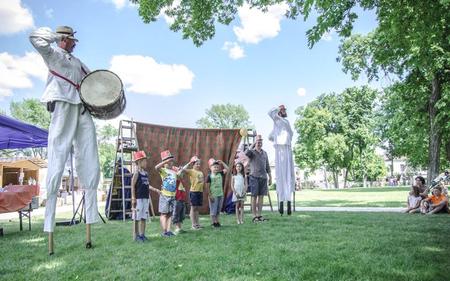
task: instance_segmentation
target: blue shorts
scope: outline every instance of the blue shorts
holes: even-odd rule
[[[190,192],[190,200],[191,206],[202,206],[203,196],[203,192]]]

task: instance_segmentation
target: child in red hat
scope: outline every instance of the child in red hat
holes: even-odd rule
[[[193,230],[197,230],[202,228],[199,222],[199,209],[202,205],[203,201],[204,179],[204,175],[200,168],[201,168],[201,161],[197,156],[193,156],[187,164],[182,168],[185,173],[189,176],[190,183],[191,185],[189,194],[191,207],[190,210],[190,216]],[[188,168],[192,165],[191,169]]]
[[[135,162],[137,166],[137,171],[133,174],[131,186],[132,201],[133,215],[133,219],[136,223],[139,222],[138,233],[134,238],[136,242],[143,242],[148,240],[145,234],[146,222],[149,217],[149,210],[150,190],[152,190],[159,193],[160,191],[149,184],[149,179],[147,171],[145,170],[147,166],[146,155],[144,151],[136,151],[133,156]]]
[[[176,205],[176,200],[175,196],[177,192],[177,187],[179,175],[178,171],[174,166],[174,157],[169,150],[164,150],[166,151],[161,152],[161,157],[162,161],[154,167],[159,173],[161,177],[162,181],[161,192],[159,200],[159,204],[160,220],[162,231],[161,236],[165,237],[169,237],[175,235],[170,229],[171,223],[171,217],[173,212],[177,210]],[[181,223],[176,221],[177,227],[181,227]]]
[[[213,227],[220,227],[219,217],[222,206],[224,193],[223,189],[224,185],[225,176],[229,169],[229,167],[222,161],[211,158],[208,162],[210,168],[210,172],[206,179],[206,187],[209,192],[209,200],[210,214]],[[224,166],[220,171],[220,165]]]

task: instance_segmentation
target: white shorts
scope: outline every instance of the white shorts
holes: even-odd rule
[[[133,213],[133,220],[147,220],[149,217],[149,199],[136,199],[136,209]]]

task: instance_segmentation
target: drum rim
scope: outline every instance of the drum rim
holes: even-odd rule
[[[92,105],[87,102],[83,97],[81,93],[81,88],[83,83],[87,77],[96,72],[106,72],[104,71],[111,73],[118,78],[119,81],[121,86],[121,95],[123,96],[124,94],[123,83],[119,76],[115,73],[109,70],[105,69],[98,69],[91,72],[89,72],[86,76],[85,75],[81,81],[79,91],[79,95],[80,99],[84,102],[83,103],[90,105],[91,107]],[[112,105],[118,101],[119,101],[121,96],[119,96],[118,99],[117,99],[110,103],[103,106],[101,107],[106,107]],[[93,107],[95,107],[94,105]]]

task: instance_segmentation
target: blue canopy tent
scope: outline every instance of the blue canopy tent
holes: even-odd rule
[[[46,147],[47,145],[48,132],[47,131],[32,125],[11,118],[4,115],[0,115],[0,149],[30,148],[42,147]]]
[[[48,132],[47,131],[37,127],[14,119],[0,114],[0,149],[14,149],[29,148],[46,147],[47,145]],[[22,231],[22,217],[29,217],[29,228],[31,231],[31,219],[30,212],[28,209],[28,214],[25,212],[19,211],[20,224],[20,228]],[[3,233],[3,230],[0,226],[0,232]]]

